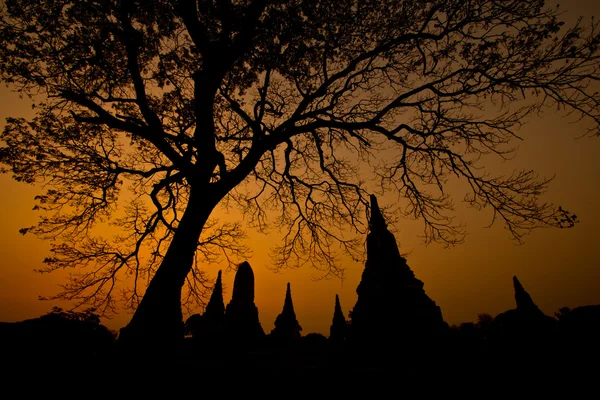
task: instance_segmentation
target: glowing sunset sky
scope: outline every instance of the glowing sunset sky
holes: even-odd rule
[[[425,291],[441,308],[444,319],[451,325],[476,320],[478,313],[496,314],[515,307],[511,277],[516,274],[537,305],[549,316],[563,306],[574,307],[591,304],[600,304],[600,247],[598,242],[600,225],[600,138],[581,137],[589,125],[585,122],[574,122],[553,110],[547,110],[538,118],[532,115],[519,133],[525,140],[517,144],[520,148],[515,159],[502,165],[487,165],[492,172],[524,168],[536,170],[542,177],[557,175],[544,199],[577,214],[581,222],[571,229],[540,229],[525,237],[524,245],[517,245],[501,225],[486,228],[490,221],[491,213],[463,208],[460,203],[464,193],[460,185],[454,188],[457,219],[467,224],[468,235],[465,243],[448,250],[437,244],[425,246],[418,237],[423,229],[420,221],[401,221],[397,226],[396,239],[415,275],[424,282]],[[68,308],[67,304],[39,301],[38,295],[48,296],[58,291],[57,284],[62,281],[61,273],[41,275],[32,270],[42,267],[42,261],[48,254],[49,244],[28,235],[22,236],[17,231],[36,222],[33,198],[40,189],[13,181],[9,173],[0,176],[2,216],[0,230],[0,321],[16,321],[40,316],[56,305]],[[282,310],[287,282],[291,283],[292,296],[297,317],[304,334],[318,332],[328,336],[334,309],[335,294],[339,294],[343,312],[348,316],[356,301],[356,288],[361,278],[363,264],[347,261],[344,282],[334,278],[314,281],[317,271],[306,268],[275,273],[269,269],[269,244],[275,244],[275,236],[262,236],[249,231],[248,245],[254,254],[248,261],[254,270],[256,299],[260,320],[265,332],[270,333],[276,317]],[[31,102],[0,86],[0,128],[8,116],[32,117]],[[563,3],[569,21],[578,16],[585,16],[588,23],[592,14],[600,18],[600,1],[578,0]],[[229,302],[233,286],[234,272],[225,270],[223,265],[207,265],[206,270],[215,278],[219,269],[223,268],[224,301]],[[130,315],[122,314],[103,323],[114,330],[129,322]],[[378,199],[381,206],[389,205],[394,196]]]

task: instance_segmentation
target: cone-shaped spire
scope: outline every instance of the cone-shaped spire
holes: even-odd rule
[[[370,231],[367,236],[367,258],[361,280],[357,288],[358,299],[350,314],[352,334],[353,340],[361,342],[368,346],[372,345],[403,342],[398,339],[403,335],[409,340],[419,340],[444,333],[448,326],[443,320],[440,308],[427,295],[423,289],[423,282],[417,279],[404,258],[400,254],[395,237],[388,229],[375,196],[370,196],[371,206],[369,224]]]
[[[347,322],[342,311],[338,295],[336,294],[334,313],[332,323],[330,327],[330,339],[334,341],[341,341],[345,339],[347,335]]]
[[[377,199],[375,195],[370,195],[371,211],[371,215],[369,223],[370,232],[374,232],[384,230],[388,227],[378,205]]]
[[[216,317],[220,318],[224,315],[225,309],[223,298],[222,287],[222,272],[223,271],[219,270],[216,282],[214,286],[212,294],[205,311],[205,317],[210,318]]]
[[[283,308],[282,313],[278,315],[275,321],[275,326],[271,333],[272,337],[278,340],[286,341],[298,339],[302,336],[300,333],[302,329],[297,320],[294,310],[291,293],[290,282],[287,283],[286,295]]]
[[[539,308],[534,302],[529,294],[523,287],[516,276],[513,276],[513,282],[515,294],[515,300],[517,305],[517,309],[527,311],[535,310],[541,312]]]
[[[387,224],[379,208],[377,199],[373,194],[370,197],[371,204],[369,224],[369,228],[370,232],[367,236],[367,263],[365,267],[368,269],[374,268],[385,269],[392,265],[398,265],[406,263],[399,251],[394,235],[387,229]],[[407,273],[412,274],[409,268],[405,268]]]
[[[293,315],[294,319],[296,318],[296,317],[292,300],[291,293],[290,283],[288,281],[287,285],[286,294],[284,305],[282,313],[286,314]]]
[[[333,324],[337,321],[344,321],[345,323],[345,318],[343,313],[341,307],[338,294],[336,294],[335,305],[333,320]]]

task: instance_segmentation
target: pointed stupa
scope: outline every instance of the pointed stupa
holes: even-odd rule
[[[231,300],[225,310],[226,336],[240,342],[254,341],[265,336],[264,331],[259,321],[258,310],[254,302],[254,276],[252,268],[248,262],[244,262],[238,266],[234,281],[234,285]]]
[[[345,340],[347,336],[347,322],[342,311],[338,295],[336,293],[334,313],[332,321],[332,325],[330,327],[330,334],[329,339],[333,341],[338,342]]]
[[[389,231],[383,215],[380,210],[375,196],[371,195],[371,208],[367,241],[367,259],[360,283],[357,288],[358,299],[350,315],[353,340],[363,344],[377,343],[384,344],[399,340],[404,337],[416,340],[444,334],[448,326],[443,320],[440,308],[428,297],[423,288],[423,282],[417,279],[404,258],[400,254],[394,235]]]
[[[376,196],[370,194],[371,212],[371,216],[369,222],[369,228],[370,232],[381,232],[387,229],[387,224],[379,208]]]
[[[497,315],[494,320],[496,342],[513,349],[522,348],[526,348],[530,350],[534,348],[543,348],[549,345],[553,338],[554,331],[557,325],[557,321],[555,318],[545,315],[535,303],[530,295],[524,288],[516,276],[513,276],[514,295],[516,304],[516,308],[504,312]]]
[[[287,284],[285,301],[284,302],[284,306],[282,312],[282,314],[293,316],[295,320],[296,317],[292,300],[290,283],[288,282]]]
[[[217,277],[212,293],[203,315],[197,314],[189,318],[186,322],[186,326],[194,338],[203,340],[216,341],[221,340],[224,327],[224,316],[225,310],[222,291],[222,272],[219,270]]]
[[[271,333],[271,337],[278,340],[289,341],[300,339],[302,329],[297,320],[292,301],[291,290],[290,284],[288,281],[287,286],[285,299],[282,312],[277,316],[274,324],[275,326]]]
[[[220,321],[224,318],[225,308],[223,299],[222,284],[222,272],[223,271],[219,270],[214,288],[209,301],[206,307],[204,315],[205,320],[216,320]]]
[[[515,294],[515,298],[517,309],[529,312],[534,312],[543,313],[536,304],[535,304],[530,295],[523,287],[516,276],[513,276],[513,283]]]

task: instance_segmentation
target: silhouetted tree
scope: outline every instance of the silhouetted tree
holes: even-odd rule
[[[52,311],[37,318],[9,323],[0,323],[0,341],[4,345],[5,355],[13,357],[28,359],[29,356],[42,357],[62,357],[67,358],[80,357],[92,362],[101,357],[105,357],[107,352],[111,350],[117,337],[116,332],[101,324],[99,315],[91,308],[81,311],[64,310],[55,306]]]
[[[202,315],[196,313],[187,318],[185,322],[184,329],[184,334],[189,336],[195,337],[200,335],[203,327],[203,320]]]
[[[477,316],[477,327],[480,331],[483,338],[486,342],[490,340],[494,330],[495,325],[495,321],[494,317],[490,314],[486,313],[479,313]]]
[[[558,332],[563,345],[566,349],[573,350],[581,355],[593,359],[600,354],[600,305],[586,305],[573,308],[563,307],[555,314],[558,320]]]
[[[481,155],[507,156],[523,119],[547,105],[592,119],[598,132],[600,94],[587,86],[598,77],[598,25],[562,27],[557,9],[547,9],[541,0],[360,1],[249,0],[229,1],[189,0],[7,0],[1,5],[0,38],[0,72],[2,80],[21,93],[33,96],[37,113],[32,120],[9,118],[3,133],[0,160],[19,182],[44,183],[46,192],[36,197],[42,216],[40,223],[23,231],[55,240],[46,262],[48,271],[69,267],[79,270],[58,297],[86,302],[108,312],[117,302],[117,281],[130,283],[122,299],[137,310],[122,337],[136,337],[170,341],[183,335],[181,300],[185,283],[201,302],[204,278],[198,262],[222,254],[243,254],[237,240],[244,235],[239,224],[221,224],[209,218],[217,206],[239,206],[253,227],[267,228],[267,211],[277,209],[276,226],[288,229],[274,259],[276,265],[309,263],[331,274],[339,274],[332,248],[336,243],[353,256],[362,257],[362,241],[351,233],[365,234],[365,222],[357,215],[368,206],[368,193],[378,190],[398,192],[403,215],[422,219],[426,239],[452,244],[461,240],[463,231],[451,221],[452,202],[445,188],[448,175],[464,179],[471,191],[466,203],[491,209],[516,238],[538,226],[571,226],[572,214],[539,200],[549,180],[539,179],[533,171],[520,171],[508,176],[495,176],[480,168]],[[108,220],[125,232],[111,240],[93,229]]]
[[[571,308],[569,307],[560,307],[558,311],[554,313],[555,318],[560,321],[562,319],[571,311]]]
[[[494,318],[491,314],[487,313],[479,313],[477,316],[477,326],[478,328],[483,330],[484,331],[489,331],[493,329],[494,323]]]
[[[326,351],[329,347],[329,341],[327,337],[322,334],[318,333],[311,332],[301,337],[301,343],[303,350],[307,351],[322,352]]]
[[[39,317],[40,325],[45,326],[51,336],[60,341],[68,342],[72,345],[86,343],[89,345],[105,345],[114,342],[117,337],[117,333],[101,324],[100,317],[93,308],[88,308],[82,311],[64,310],[59,307],[53,307],[52,311]],[[59,336],[65,336],[60,339]]]

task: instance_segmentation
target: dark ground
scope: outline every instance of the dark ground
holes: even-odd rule
[[[404,350],[363,350],[335,348],[303,348],[299,346],[278,349],[265,347],[244,351],[212,348],[198,344],[187,343],[178,354],[161,353],[151,348],[138,355],[121,352],[115,347],[96,352],[78,351],[74,348],[64,352],[59,347],[40,349],[5,348],[2,356],[5,383],[21,386],[18,382],[52,382],[50,389],[64,387],[65,391],[89,381],[98,389],[110,387],[130,387],[143,391],[171,383],[176,388],[185,392],[204,391],[195,385],[219,385],[224,392],[288,385],[291,394],[322,386],[351,393],[353,388],[388,387],[398,391],[404,388],[418,389],[423,394],[434,391],[471,390],[476,387],[482,387],[494,393],[510,388],[556,392],[567,392],[588,386],[595,387],[595,397],[600,387],[600,357],[597,351],[571,351],[512,349],[496,349],[470,350],[448,347],[444,349],[420,349],[407,345]]]

